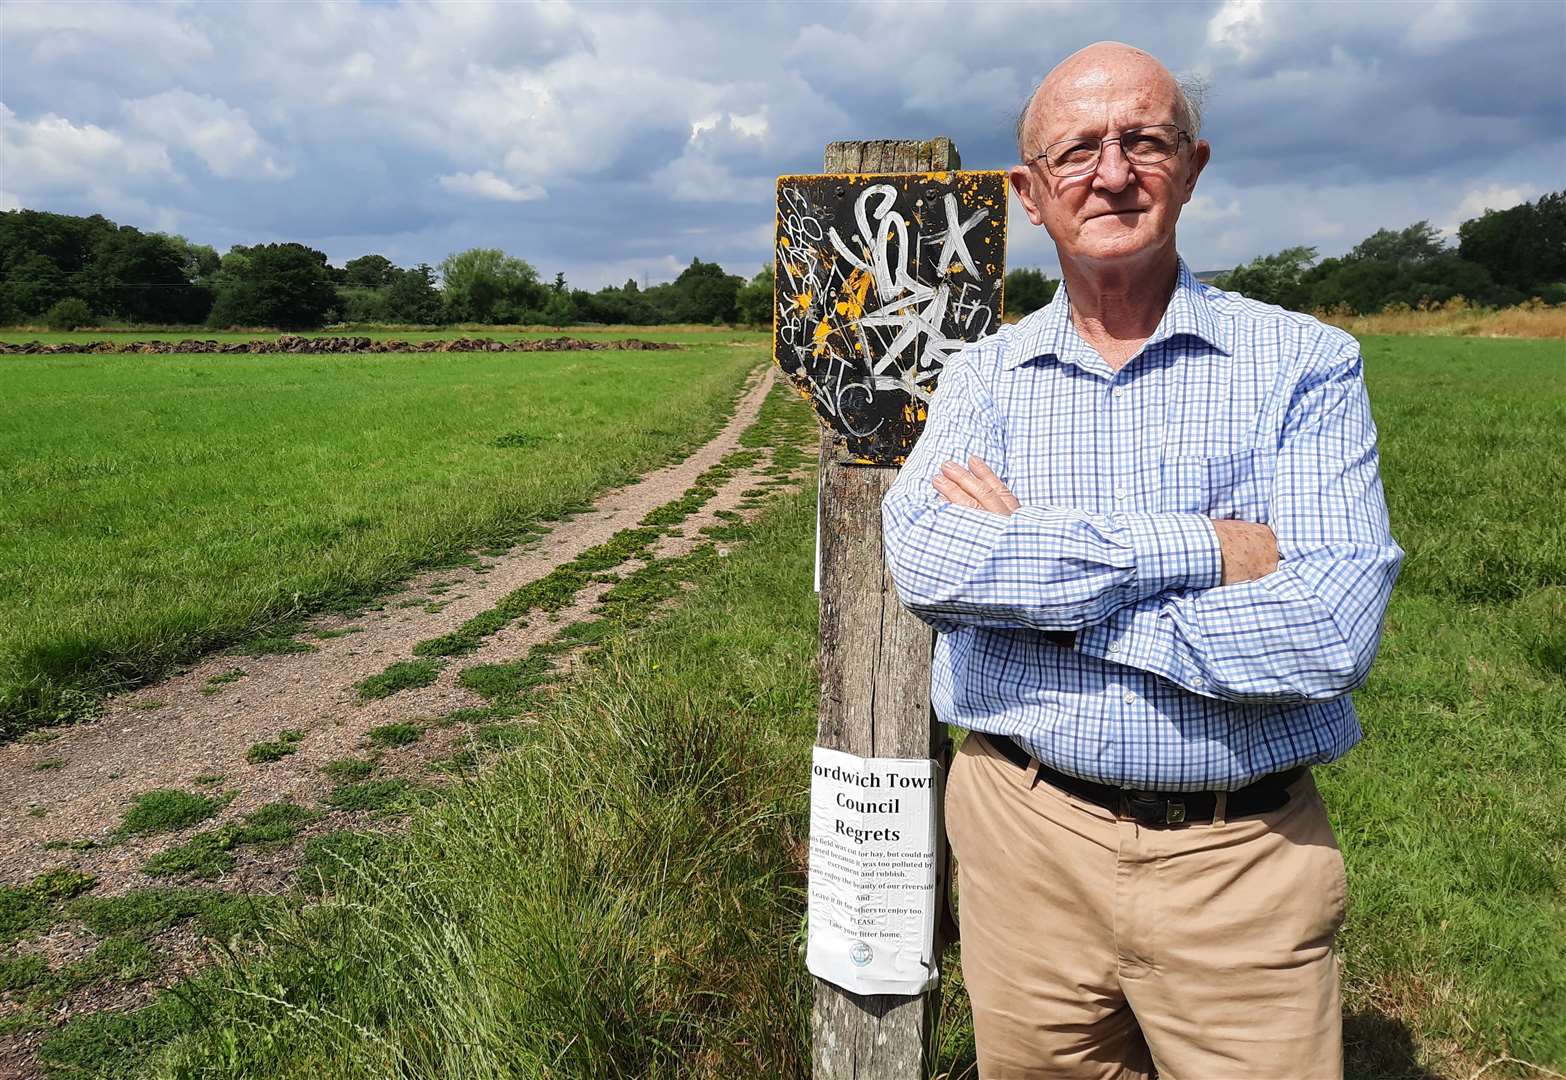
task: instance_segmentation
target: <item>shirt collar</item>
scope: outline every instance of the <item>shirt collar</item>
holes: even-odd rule
[[[1009,369],[1045,355],[1052,355],[1062,360],[1075,360],[1079,354],[1092,351],[1082,339],[1071,321],[1066,287],[1063,280],[1050,303],[1020,320],[1012,336],[1003,365]],[[1196,337],[1221,353],[1229,354],[1228,341],[1206,298],[1203,285],[1197,281],[1182,258],[1178,260],[1177,282],[1161,320],[1143,349],[1182,335]]]

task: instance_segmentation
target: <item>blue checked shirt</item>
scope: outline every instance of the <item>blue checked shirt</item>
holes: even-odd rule
[[[1202,285],[1182,262],[1167,312],[1141,351],[1116,373],[1074,330],[1063,286],[1050,305],[964,350],[944,366],[924,431],[882,505],[886,561],[903,604],[938,631],[931,694],[938,717],[968,729],[1014,736],[1041,761],[1063,772],[1098,782],[1162,790],[1231,790],[1265,774],[1342,756],[1362,734],[1349,694],[1366,680],[1403,553],[1390,535],[1358,345],[1350,335],[1310,318]],[[1258,580],[1224,586],[1213,517],[1267,523],[1278,537],[1280,568]],[[947,503],[929,482],[945,460],[965,465],[970,452],[990,465],[1022,504],[1010,517]],[[1075,646],[1055,644],[1044,631],[1076,631]]]

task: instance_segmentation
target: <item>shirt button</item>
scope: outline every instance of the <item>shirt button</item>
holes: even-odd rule
[[[1124,693],[1123,699],[1126,704],[1134,704],[1136,700],[1136,695],[1132,692],[1128,691]]]
[[[1128,491],[1124,486],[1120,486],[1115,489],[1114,495],[1118,499],[1124,499],[1128,497]]]
[[[1124,386],[1116,386],[1112,391],[1114,398],[1122,398],[1126,392]]]
[[[1118,652],[1120,647],[1119,642],[1115,641],[1110,643],[1108,647],[1109,651],[1112,653]]]

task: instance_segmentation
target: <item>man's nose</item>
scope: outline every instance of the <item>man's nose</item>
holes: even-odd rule
[[[1133,167],[1126,157],[1118,141],[1104,143],[1101,147],[1099,159],[1094,176],[1094,186],[1110,192],[1120,192],[1134,179]]]

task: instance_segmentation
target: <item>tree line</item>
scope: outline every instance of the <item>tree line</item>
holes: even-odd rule
[[[1400,230],[1380,229],[1341,257],[1318,260],[1315,247],[1297,246],[1255,259],[1213,279],[1213,285],[1259,300],[1302,311],[1322,310],[1352,314],[1371,314],[1399,304],[1414,308],[1441,304],[1459,298],[1483,307],[1513,306],[1534,297],[1552,305],[1566,302],[1566,190],[1503,210],[1490,210],[1461,224],[1454,249],[1428,221],[1420,221]]]
[[[636,324],[770,322],[773,299],[772,269],[767,266],[749,280],[725,272],[719,264],[695,259],[673,281],[643,289],[633,280],[593,292],[570,288],[563,273],[546,283],[531,264],[497,249],[476,248],[450,255],[437,266],[399,267],[380,254],[368,254],[334,267],[323,252],[298,243],[235,245],[225,254],[177,235],[144,232],[97,215],[83,217],[22,209],[0,213],[0,325],[39,321],[56,328],[73,328],[102,322],[314,329],[333,322],[438,325],[454,323],[567,325],[574,323]]]
[[[83,217],[22,209],[0,212],[0,325],[39,321],[58,328],[114,323],[270,327],[311,330],[333,322],[437,325],[454,323],[553,325],[591,323],[628,325],[770,323],[774,273],[768,265],[748,280],[696,258],[673,281],[641,289],[635,280],[591,292],[570,287],[563,273],[546,282],[530,263],[497,249],[479,248],[452,254],[438,264],[400,268],[380,254],[368,254],[334,267],[323,252],[298,243],[235,245],[225,254],[177,235],[144,232],[97,215]],[[1415,307],[1461,298],[1483,306],[1508,306],[1536,296],[1551,304],[1566,302],[1566,194],[1565,190],[1463,222],[1454,249],[1427,220],[1400,230],[1380,229],[1341,257],[1318,260],[1315,247],[1299,246],[1259,257],[1214,279],[1214,284],[1284,308],[1368,314],[1399,304]],[[1006,313],[1024,315],[1048,303],[1060,284],[1036,269],[1019,268],[1005,277]]]

